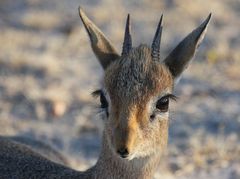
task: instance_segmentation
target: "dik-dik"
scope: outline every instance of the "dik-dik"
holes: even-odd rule
[[[176,46],[176,48],[164,59],[160,59],[160,47],[162,28],[162,17],[161,17],[155,34],[151,46],[142,44],[137,47],[133,47],[130,29],[130,17],[128,14],[126,25],[123,45],[121,55],[116,51],[112,44],[99,29],[85,14],[81,8],[79,8],[80,17],[85,27],[91,42],[92,49],[105,72],[102,87],[93,93],[99,96],[102,108],[104,112],[104,128],[102,140],[101,152],[97,163],[91,168],[84,172],[79,172],[57,163],[50,161],[39,152],[36,152],[29,147],[4,138],[0,138],[0,178],[8,179],[31,178],[38,179],[49,178],[72,178],[127,179],[147,179],[152,178],[161,158],[161,155],[166,147],[168,139],[169,113],[169,102],[174,99],[173,90],[181,74],[185,70],[195,53],[196,49],[204,37],[211,15],[211,13],[207,18],[199,27],[194,30]]]

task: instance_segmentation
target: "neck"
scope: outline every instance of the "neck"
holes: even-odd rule
[[[154,155],[142,158],[139,158],[131,160],[123,159],[116,155],[111,149],[106,138],[106,137],[103,136],[103,140],[101,153],[97,162],[95,166],[88,170],[89,175],[91,172],[91,178],[115,178],[113,179],[121,178],[128,179],[133,178],[144,179],[148,179],[153,178],[153,176],[160,159],[160,154],[154,154]]]

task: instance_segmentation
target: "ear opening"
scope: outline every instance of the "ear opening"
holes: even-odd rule
[[[81,8],[80,5],[78,9],[79,11],[79,15],[87,32],[90,39],[92,48],[94,53],[98,59],[103,68],[106,69],[109,65],[110,63],[114,61],[121,56],[119,56],[119,55],[110,41],[111,40],[108,40],[100,29],[89,19]]]
[[[176,81],[180,79],[179,78],[182,73],[187,67],[189,63],[193,57],[195,53],[197,48],[202,41],[206,33],[207,27],[211,18],[211,13],[210,13],[206,20],[198,27],[194,30],[180,42],[177,46],[167,57],[164,61],[164,62],[169,69]]]

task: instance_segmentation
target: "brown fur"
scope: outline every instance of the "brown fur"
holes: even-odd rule
[[[148,108],[149,101],[163,95],[166,91],[171,92],[173,85],[173,80],[171,75],[167,68],[162,64],[151,60],[150,50],[146,45],[142,45],[137,48],[132,50],[128,57],[120,59],[107,68],[105,76],[105,85],[108,92],[111,97],[111,101],[112,105],[109,118],[105,120],[106,122],[103,138],[102,149],[99,159],[95,166],[84,173],[78,172],[49,161],[42,155],[36,152],[27,146],[5,140],[0,142],[2,146],[0,149],[0,165],[12,165],[20,160],[21,156],[25,159],[21,161],[21,165],[28,165],[24,169],[20,166],[8,167],[8,172],[0,171],[2,177],[8,176],[15,176],[19,175],[23,177],[33,176],[35,178],[40,178],[43,176],[49,178],[98,178],[102,179],[111,178],[117,179],[123,178],[128,179],[132,178],[147,179],[153,177],[154,171],[160,159],[162,152],[167,145],[168,131],[168,119],[164,117],[151,123],[149,121],[149,116],[151,112]],[[115,152],[118,147],[128,147],[131,154],[136,155],[128,159],[123,159]],[[11,153],[12,158],[10,156],[2,158],[4,152]],[[51,167],[48,169],[42,166],[42,165]],[[5,161],[12,161],[10,164]]]
[[[45,155],[41,154],[29,145],[22,144],[15,141],[4,138],[0,138],[0,178],[6,179],[13,178],[18,178],[23,179],[28,178],[43,179],[41,178],[56,179],[61,178],[65,179],[69,178],[94,179],[131,179],[135,178],[140,179],[147,179],[152,178],[157,167],[162,154],[167,144],[168,138],[168,111],[159,111],[154,120],[150,120],[151,116],[156,110],[156,101],[168,93],[172,92],[174,84],[191,59],[195,52],[196,48],[201,41],[206,31],[206,28],[211,16],[210,16],[196,29],[183,40],[163,62],[152,59],[151,50],[148,46],[144,45],[129,50],[128,53],[121,56],[116,53],[115,49],[109,41],[97,27],[85,14],[80,8],[79,13],[89,36],[91,41],[92,48],[100,63],[105,70],[104,85],[104,91],[108,98],[109,108],[108,106],[109,114],[108,118],[104,120],[105,124],[102,141],[102,149],[98,160],[95,166],[84,172],[78,172],[62,165],[48,160]],[[128,158],[123,158],[116,152],[121,148],[127,148],[129,152]]]
[[[139,146],[143,146],[142,142],[149,141],[158,141],[160,133],[165,133],[168,131],[163,129],[161,123],[156,130],[149,130],[149,117],[152,113],[147,108],[150,100],[153,99],[158,98],[161,93],[165,91],[172,92],[173,80],[170,72],[164,65],[156,61],[153,61],[151,55],[151,49],[144,45],[140,45],[139,47],[132,50],[127,57],[121,58],[112,63],[106,70],[105,75],[105,80],[104,80],[106,89],[109,93],[111,100],[112,107],[111,108],[109,120],[114,124],[110,124],[111,131],[114,133],[109,135],[114,137],[112,140],[115,150],[120,148],[125,147],[132,151]],[[140,150],[143,152],[155,144],[150,144],[146,148],[142,147],[135,150]],[[157,148],[164,148],[164,146],[160,146]],[[162,138],[161,140],[167,140]],[[162,134],[164,136],[168,135]],[[143,140],[143,138],[147,140]]]

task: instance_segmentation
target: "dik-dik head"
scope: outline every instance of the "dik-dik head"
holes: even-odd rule
[[[105,125],[105,136],[113,152],[123,158],[131,159],[145,157],[152,155],[161,151],[166,146],[168,134],[169,104],[170,100],[175,98],[173,91],[174,85],[193,57],[197,47],[204,37],[211,15],[197,28],[193,31],[163,60],[160,59],[160,46],[162,27],[162,16],[159,23],[151,46],[145,45],[141,45],[137,47],[132,47],[132,42],[130,30],[130,17],[128,14],[123,45],[122,52],[119,55],[110,42],[91,20],[87,17],[83,11],[79,7],[79,13],[90,39],[92,48],[100,63],[105,71],[103,88],[96,92],[100,95],[101,107],[104,108],[106,114]]]

